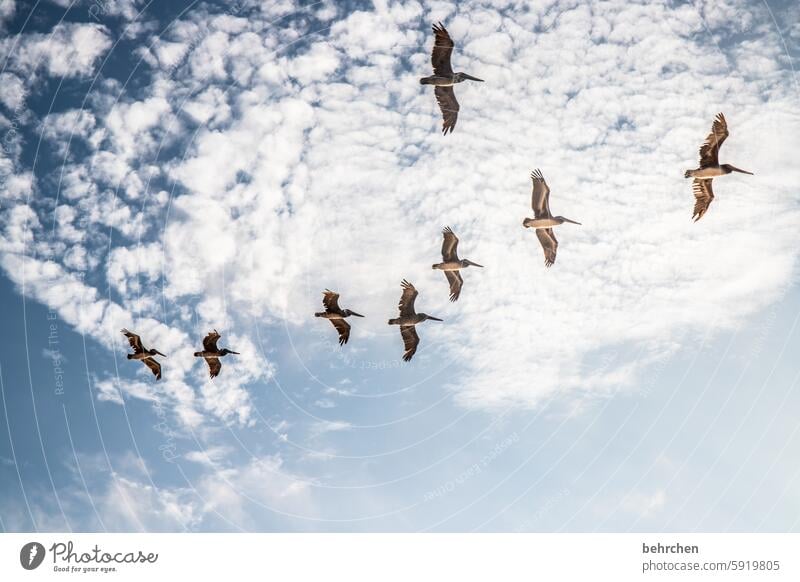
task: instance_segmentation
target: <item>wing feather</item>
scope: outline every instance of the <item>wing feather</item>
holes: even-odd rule
[[[120,331],[129,339],[129,343],[135,354],[141,354],[144,350],[140,337],[137,335],[124,328]]]
[[[454,74],[451,67],[451,55],[454,47],[454,43],[444,26],[440,23],[434,24],[432,28],[435,36],[434,44],[431,56],[431,61],[435,76],[440,75],[445,76]]]
[[[463,280],[461,276],[459,271],[445,271],[444,273],[449,283],[450,287],[450,301],[455,301],[459,298],[461,290],[463,284]]]
[[[339,294],[328,289],[324,290],[323,304],[327,312],[333,312],[338,313],[340,310],[338,303]]]
[[[350,333],[351,327],[344,319],[330,319],[332,324],[338,332],[339,336],[339,344],[342,345],[346,344],[348,342]]]
[[[402,316],[407,316],[416,314],[414,305],[418,292],[413,285],[404,279],[401,284],[403,291],[398,305],[400,314]]]
[[[443,120],[442,133],[445,135],[452,132],[456,124],[460,107],[456,97],[452,86],[436,86],[434,91],[439,107],[441,111]]]
[[[404,350],[403,361],[410,361],[415,353],[419,342],[419,338],[416,332],[414,325],[401,325],[400,328],[401,334],[404,344]]]
[[[459,240],[449,226],[443,229],[443,234],[442,255],[443,261],[447,262],[458,261],[457,248]]]
[[[546,229],[537,229],[536,233],[544,252],[545,264],[548,268],[554,264],[556,260],[556,255],[558,244],[552,228],[548,228]]]
[[[160,363],[153,358],[150,357],[143,360],[144,364],[152,371],[155,376],[156,380],[161,379],[161,367]]]
[[[206,358],[206,362],[208,365],[210,373],[210,377],[214,378],[218,376],[221,370],[221,363],[220,359],[215,357]]]
[[[714,198],[712,187],[712,180],[703,180],[695,179],[693,182],[693,191],[695,199],[694,209],[692,218],[696,222],[704,216]]]
[[[531,173],[531,177],[533,185],[532,190],[532,208],[536,219],[552,217],[549,207],[549,198],[550,190],[540,170],[536,169]]]
[[[217,341],[221,336],[217,331],[209,332],[203,340],[204,351],[217,351]]]
[[[705,141],[699,150],[700,160],[700,168],[705,168],[711,166],[716,166],[719,164],[718,157],[719,149],[729,134],[726,121],[722,113],[718,113],[712,125],[712,128]]]

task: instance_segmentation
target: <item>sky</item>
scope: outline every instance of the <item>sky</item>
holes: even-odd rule
[[[800,9],[792,2],[561,1],[149,2],[137,0],[0,0],[0,340],[0,531],[799,531],[798,332],[799,117],[796,63],[800,48]],[[461,110],[454,134],[442,136],[435,97],[417,79],[430,73],[431,23],[444,22],[456,44],[453,67],[486,80],[456,87]],[[691,222],[694,200],[683,170],[697,166],[697,151],[717,112],[724,112],[731,132],[720,159],[755,173],[715,179],[715,200],[701,222]],[[530,171],[540,167],[550,187],[552,211],[583,223],[558,227],[558,260],[547,270],[535,235],[520,225],[530,210]],[[417,309],[445,320],[418,325],[421,344],[412,362],[404,363],[398,329],[391,326],[404,277],[418,288]],[[461,298],[452,304],[444,276],[429,267],[440,260],[441,229],[448,224],[459,235],[459,254],[485,266],[466,270]],[[353,321],[350,342],[341,348],[330,323],[314,318],[326,287],[341,293],[341,304],[367,316]],[[162,381],[128,359],[124,327],[164,353]],[[194,352],[212,328],[223,334],[219,345],[236,350],[213,381]]]

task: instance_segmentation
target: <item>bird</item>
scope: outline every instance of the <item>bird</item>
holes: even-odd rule
[[[684,178],[694,177],[692,188],[695,198],[695,204],[692,219],[696,222],[704,216],[714,198],[712,187],[712,181],[715,177],[736,172],[753,175],[753,173],[728,164],[719,164],[718,154],[720,148],[729,134],[725,117],[722,113],[718,113],[713,121],[711,130],[699,150],[700,161],[699,168],[692,170],[685,170]]]
[[[127,354],[127,359],[140,360],[151,370],[157,380],[161,379],[161,364],[152,356],[159,355],[167,358],[167,356],[155,349],[148,349],[144,347],[139,336],[124,328],[121,331],[128,339],[130,346],[133,348],[134,354]]]
[[[343,345],[348,342],[350,333],[351,326],[343,319],[350,316],[363,317],[364,316],[349,309],[340,309],[338,302],[339,294],[328,289],[323,292],[323,305],[326,311],[315,313],[315,317],[327,318],[332,324],[339,334],[339,344]]]
[[[427,320],[442,321],[442,319],[423,313],[416,313],[414,305],[418,292],[412,284],[405,279],[400,283],[403,290],[398,306],[400,317],[388,320],[388,325],[399,325],[404,345],[404,350],[403,360],[407,362],[411,360],[417,349],[420,340],[416,332],[415,325]]]
[[[459,260],[457,253],[457,248],[459,240],[449,226],[443,229],[442,234],[443,234],[442,255],[443,262],[431,265],[434,270],[443,270],[450,286],[450,301],[455,301],[459,298],[463,282],[460,272],[461,268],[466,268],[470,266],[483,267],[483,265],[477,264],[467,259]]]
[[[435,85],[435,95],[443,117],[442,134],[452,133],[457,121],[458,113],[460,108],[453,89],[453,85],[468,80],[483,82],[483,80],[463,72],[454,73],[451,66],[451,56],[454,44],[449,34],[441,22],[432,26],[435,37],[431,58],[434,74],[420,79],[420,85]]]
[[[533,183],[532,194],[532,207],[535,219],[525,218],[522,225],[527,228],[535,228],[537,236],[543,249],[545,258],[545,264],[548,268],[555,263],[558,242],[551,227],[566,223],[581,225],[582,224],[562,216],[552,216],[549,207],[549,198],[550,190],[540,170],[536,169],[530,174]]]
[[[226,348],[220,350],[217,346],[217,342],[221,336],[215,329],[207,334],[203,340],[203,351],[194,352],[194,356],[204,358],[209,368],[211,378],[218,376],[221,370],[221,363],[219,358],[229,354],[241,355],[239,353]]]

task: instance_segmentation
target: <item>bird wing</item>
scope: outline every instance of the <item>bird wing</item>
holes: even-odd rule
[[[532,208],[536,219],[543,218],[552,218],[549,207],[549,198],[550,190],[540,170],[537,169],[531,173],[531,178],[533,183],[532,194]]]
[[[120,331],[128,338],[130,345],[136,354],[142,353],[144,350],[140,337],[137,335],[124,328]]]
[[[450,287],[450,301],[456,301],[459,297],[463,283],[463,280],[461,276],[459,271],[445,271],[444,273],[449,283]]]
[[[210,373],[210,377],[214,378],[220,374],[221,368],[221,364],[220,359],[215,357],[205,358],[206,362],[208,365]]]
[[[206,337],[203,340],[203,346],[205,351],[217,351],[217,342],[221,335],[215,331],[208,333]]]
[[[555,263],[558,244],[552,228],[548,228],[546,229],[537,229],[536,233],[544,252],[546,267],[550,267]]]
[[[146,366],[152,371],[155,376],[157,380],[161,379],[161,367],[160,363],[153,358],[145,358],[143,361]]]
[[[329,289],[325,289],[323,293],[322,301],[322,305],[324,305],[326,311],[331,312],[337,313],[342,310],[339,307],[339,294],[334,292]]]
[[[714,198],[711,179],[703,180],[695,179],[693,182],[693,192],[696,199],[692,218],[695,222],[704,216]]]
[[[442,256],[444,262],[458,261],[457,248],[459,240],[449,226],[443,229],[443,233]]]
[[[398,305],[399,311],[401,316],[415,315],[415,309],[414,305],[418,292],[412,284],[405,280],[403,280],[401,284],[403,291]]]
[[[331,319],[331,324],[335,327],[339,334],[339,344],[342,345],[346,344],[348,342],[350,333],[351,326],[343,319]]]
[[[404,350],[403,361],[410,361],[415,353],[419,342],[419,338],[416,332],[414,325],[401,325],[400,328],[401,334],[404,344],[405,352]]]
[[[452,86],[435,86],[435,95],[442,114],[443,120],[442,132],[445,136],[448,132],[452,133],[456,124],[459,110],[460,108]]]
[[[450,60],[454,44],[449,34],[440,21],[438,24],[434,24],[432,28],[435,35],[435,39],[431,57],[431,61],[435,75],[440,75],[445,76],[453,74]]]
[[[719,149],[729,134],[726,121],[722,113],[718,113],[712,125],[712,129],[699,151],[700,159],[700,168],[704,168],[710,166],[715,166],[719,164],[718,157]]]

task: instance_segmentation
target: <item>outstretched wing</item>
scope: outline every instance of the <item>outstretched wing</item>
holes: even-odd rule
[[[139,354],[144,351],[140,337],[137,335],[124,328],[120,331],[128,338],[130,345],[134,351],[135,354]]]
[[[556,260],[556,255],[558,244],[552,228],[545,229],[537,229],[536,233],[544,252],[545,260],[545,264],[548,268],[554,264]]]
[[[711,179],[703,180],[695,179],[693,182],[693,192],[696,199],[692,218],[695,222],[704,216],[714,198]]]
[[[459,297],[463,283],[463,280],[461,276],[459,271],[445,271],[444,273],[449,283],[450,287],[450,301],[456,301]]]
[[[443,121],[442,132],[445,135],[453,131],[457,121],[458,113],[460,108],[455,96],[454,91],[452,86],[435,86],[435,95],[442,114]]]
[[[550,190],[540,170],[536,169],[531,174],[531,178],[533,183],[532,192],[532,208],[536,219],[552,217],[549,207],[549,198]]]
[[[329,289],[324,290],[323,304],[327,312],[339,312],[340,310],[338,303],[339,294],[329,290]]]
[[[217,342],[221,335],[216,331],[209,332],[203,340],[203,346],[205,351],[217,351]]]
[[[143,361],[146,366],[152,371],[155,376],[157,380],[161,379],[161,367],[160,363],[153,358],[145,358]]]
[[[442,253],[443,261],[447,262],[458,261],[457,251],[457,247],[459,240],[449,226],[443,229],[443,238]]]
[[[208,365],[210,373],[210,377],[214,378],[218,376],[221,370],[221,363],[219,358],[213,357],[211,358],[206,358],[206,362]]]
[[[339,344],[342,345],[346,344],[348,342],[350,333],[351,326],[343,319],[330,319],[331,322],[338,332],[339,336]]]
[[[710,166],[715,166],[719,164],[718,157],[719,149],[729,134],[726,121],[722,113],[718,113],[712,125],[712,129],[699,151],[700,159],[700,168],[704,168]]]
[[[419,338],[416,332],[414,325],[401,325],[400,328],[401,334],[404,344],[405,352],[404,350],[403,361],[410,361],[415,353],[419,342]]]
[[[435,39],[431,57],[434,74],[445,76],[454,74],[451,67],[451,56],[454,44],[449,34],[440,21],[438,24],[434,24],[432,28],[435,35]]]
[[[414,286],[404,279],[401,284],[403,291],[398,305],[400,314],[402,316],[415,315],[415,309],[414,304],[418,293]]]

